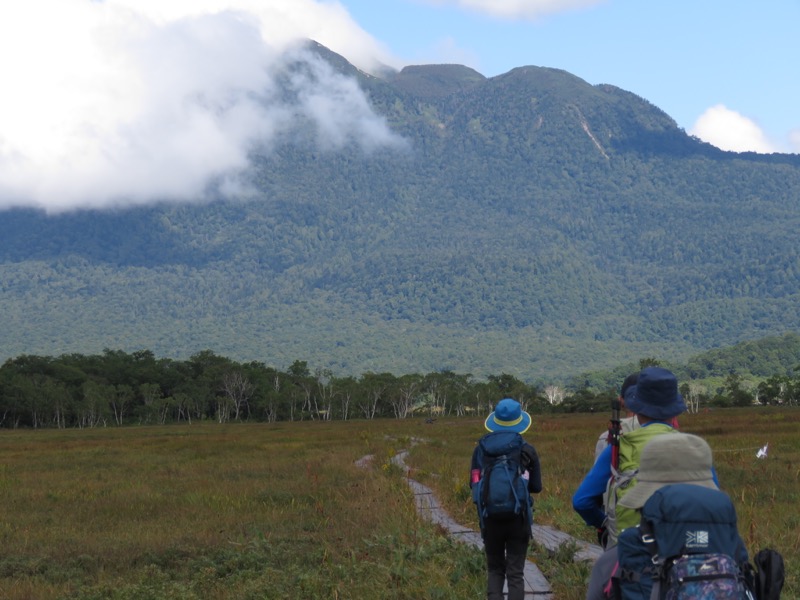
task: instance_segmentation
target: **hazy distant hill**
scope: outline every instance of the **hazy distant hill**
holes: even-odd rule
[[[478,375],[507,372],[528,380],[559,378],[650,356],[679,360],[706,349],[800,329],[800,260],[796,232],[800,223],[800,155],[727,154],[685,134],[668,115],[642,98],[610,85],[593,86],[562,70],[526,66],[491,79],[458,65],[417,66],[375,77],[361,73],[336,54],[315,47],[340,72],[357,78],[373,106],[405,142],[371,149],[351,142],[338,149],[318,148],[310,131],[296,129],[286,141],[255,156],[251,178],[259,193],[245,200],[47,216],[24,210],[0,212],[0,352],[5,356],[147,348],[159,355],[183,357],[207,348],[239,360],[260,360],[282,368],[298,358],[342,374],[370,371],[417,372],[446,369]]]

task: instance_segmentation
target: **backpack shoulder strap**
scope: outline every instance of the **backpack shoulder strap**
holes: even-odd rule
[[[652,524],[642,515],[639,526],[640,536],[644,546],[654,559],[658,556],[658,548],[656,538],[655,540]]]

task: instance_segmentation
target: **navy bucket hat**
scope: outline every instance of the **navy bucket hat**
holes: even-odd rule
[[[677,379],[673,373],[660,367],[647,367],[639,373],[636,385],[631,386],[626,390],[624,399],[626,408],[635,413],[657,420],[668,420],[681,414],[687,409],[682,397],[678,390]]]
[[[497,405],[495,410],[487,418],[485,422],[486,429],[491,432],[502,431],[507,431],[519,433],[523,433],[530,428],[532,420],[530,415],[525,411],[523,411],[519,402],[510,398],[503,398]]]

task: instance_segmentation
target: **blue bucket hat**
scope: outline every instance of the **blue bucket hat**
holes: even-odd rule
[[[624,398],[626,408],[635,413],[657,420],[667,420],[677,416],[686,410],[686,406],[682,397],[678,390],[677,379],[673,373],[660,367],[647,367],[639,373],[636,385],[631,386],[626,390]]]
[[[491,432],[502,431],[507,431],[519,433],[523,433],[530,428],[532,419],[530,415],[525,411],[523,411],[519,402],[510,398],[505,398],[498,402],[495,411],[488,416],[485,422],[486,429]]]

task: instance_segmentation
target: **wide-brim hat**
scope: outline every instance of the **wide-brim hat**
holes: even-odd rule
[[[495,410],[487,418],[485,422],[485,428],[491,432],[500,431],[507,431],[519,433],[524,433],[530,428],[532,421],[531,417],[526,411],[522,410],[520,403],[512,398],[506,398],[497,403]]]
[[[646,444],[641,453],[639,468],[636,478],[636,483],[619,501],[620,505],[634,510],[642,507],[654,492],[666,486],[677,483],[691,484],[712,489],[719,489],[714,481],[712,451],[706,441],[695,435],[676,432],[658,434]]]
[[[625,407],[632,412],[657,420],[669,420],[683,413],[687,409],[682,396],[679,392],[677,380],[674,374],[667,370],[659,367],[647,367],[639,373],[636,384],[631,386],[626,390],[624,398]]]

